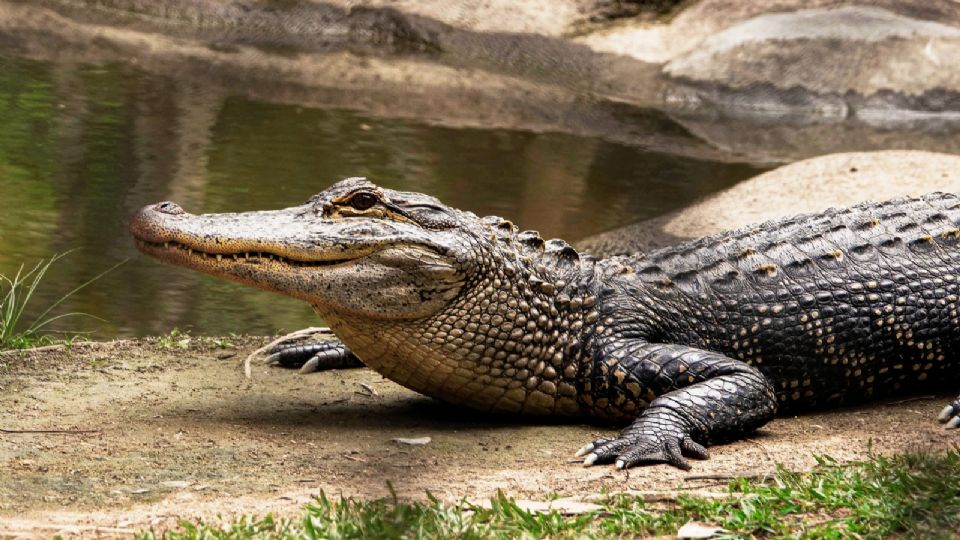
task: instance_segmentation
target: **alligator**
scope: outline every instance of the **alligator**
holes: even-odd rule
[[[299,206],[274,211],[191,215],[170,201],[148,206],[132,217],[131,230],[141,251],[158,259],[308,301],[340,340],[294,347],[288,352],[300,359],[316,355],[342,367],[353,358],[403,386],[446,402],[481,410],[544,416],[587,417],[627,425],[619,434],[592,441],[577,452],[586,465],[612,462],[619,468],[662,462],[689,469],[687,458],[707,459],[707,446],[745,436],[781,413],[860,402],[955,384],[960,343],[960,197],[937,193],[798,216],[724,233],[642,255],[598,259],[579,252],[562,240],[546,240],[499,217],[478,217],[423,194],[385,189],[359,177],[340,181]],[[945,407],[938,419],[951,429],[960,426],[960,397]]]

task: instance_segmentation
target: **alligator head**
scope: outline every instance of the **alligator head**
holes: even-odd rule
[[[348,179],[317,195],[304,205],[280,210],[229,214],[190,215],[174,203],[166,202],[142,208],[132,219],[131,230],[141,250],[162,260],[306,300],[322,313],[333,312],[373,319],[417,318],[433,314],[459,293],[465,278],[462,261],[470,256],[458,234],[452,232],[459,218],[436,200],[425,195],[387,191],[361,179]]]
[[[324,318],[341,340],[371,368],[420,393],[485,409],[548,413],[576,412],[573,371],[584,317],[597,318],[590,310],[595,301],[583,280],[570,277],[587,269],[576,252],[561,241],[544,242],[535,232],[520,233],[508,220],[480,217],[445,206],[433,197],[381,188],[359,177],[337,183],[300,206],[280,210],[230,214],[190,215],[170,201],[145,207],[133,217],[130,228],[142,252],[172,263],[306,300]]]

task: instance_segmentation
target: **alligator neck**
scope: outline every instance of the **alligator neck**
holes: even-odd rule
[[[550,267],[509,272],[502,266],[489,266],[489,272],[442,312],[419,320],[379,321],[331,312],[316,306],[319,315],[324,318],[341,340],[371,368],[403,386],[429,396],[483,410],[548,415],[579,415],[577,382],[599,315],[592,274],[580,274],[577,281],[558,279]]]

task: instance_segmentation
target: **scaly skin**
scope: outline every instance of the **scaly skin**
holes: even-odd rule
[[[615,438],[597,440],[580,450],[586,464],[615,461],[619,468],[656,461],[689,468],[683,456],[706,458],[708,444],[744,436],[782,411],[855,402],[944,385],[958,370],[960,270],[960,198],[944,194],[876,203],[762,224],[639,256],[594,260],[558,240],[543,241],[535,232],[521,232],[500,217],[481,218],[450,208],[425,195],[382,189],[362,179],[345,179],[302,205],[280,211],[192,216],[170,202],[143,208],[130,224],[141,250],[163,260],[310,301],[344,344],[368,366],[408,388],[448,402],[485,410],[540,415],[585,416],[632,423]],[[960,424],[960,399],[945,408],[940,418],[951,428]],[[340,343],[322,347],[325,355],[351,362]]]

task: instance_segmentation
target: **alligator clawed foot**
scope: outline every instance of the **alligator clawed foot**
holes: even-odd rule
[[[939,421],[946,424],[945,429],[955,429],[960,427],[960,397],[952,403],[944,408],[941,412],[938,418]]]
[[[364,365],[339,340],[329,339],[322,341],[308,341],[315,336],[333,336],[329,328],[311,327],[285,335],[252,352],[245,360],[245,372],[248,379],[251,374],[251,361],[260,357],[264,363],[299,369],[302,374],[322,370],[344,368],[360,367]]]
[[[577,452],[577,456],[584,456],[583,462],[585,466],[602,463],[614,463],[618,469],[626,469],[636,465],[660,463],[666,463],[687,471],[692,467],[683,456],[706,460],[710,454],[704,446],[698,443],[682,430],[674,427],[647,423],[641,418],[614,438],[600,438],[582,448]]]

